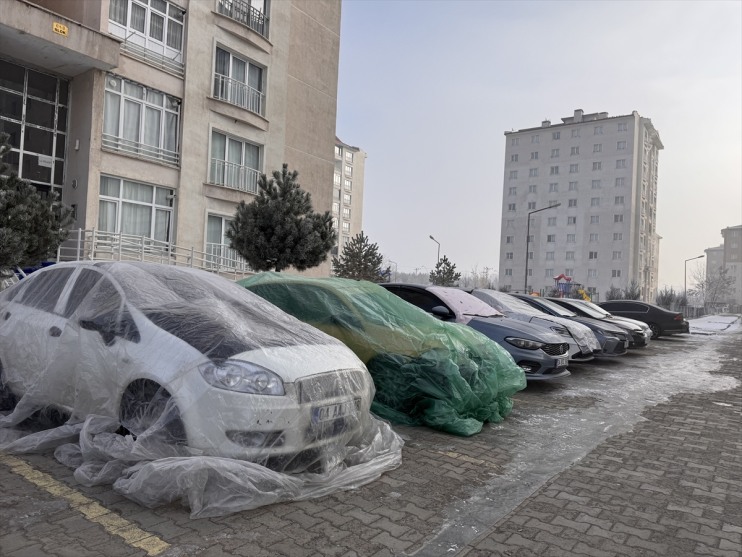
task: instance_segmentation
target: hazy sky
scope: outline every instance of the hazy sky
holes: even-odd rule
[[[661,236],[659,286],[683,287],[684,261],[722,243],[721,228],[742,224],[742,1],[587,1],[343,0],[337,126],[339,139],[366,151],[363,230],[402,271],[435,267],[438,246],[428,236],[433,235],[460,272],[498,268],[505,142],[504,131],[539,126],[544,118],[556,123],[579,108],[587,113],[608,112],[611,117],[633,112],[651,119],[665,147],[659,157],[657,231]],[[697,262],[687,262],[689,279]]]

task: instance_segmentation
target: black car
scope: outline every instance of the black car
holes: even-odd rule
[[[614,315],[635,319],[646,323],[653,332],[653,338],[665,335],[689,333],[689,324],[682,313],[671,311],[650,303],[634,300],[614,300],[597,304]]]
[[[547,299],[535,296],[514,293],[510,294],[526,302],[532,306],[548,314],[568,318],[587,326],[592,330],[601,346],[601,351],[594,354],[596,357],[603,356],[613,357],[625,354],[630,343],[630,335],[624,330],[611,324],[596,319],[579,316],[574,312]]]

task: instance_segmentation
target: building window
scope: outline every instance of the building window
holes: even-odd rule
[[[615,199],[615,204],[618,205],[623,205],[624,203],[624,196],[616,196]]]
[[[227,237],[227,232],[233,219],[219,215],[209,214],[207,218],[206,235],[206,261],[213,266],[245,269],[245,265],[244,261],[235,249],[231,248],[231,242]]]
[[[505,276],[512,276],[512,269],[508,268],[509,269],[505,269]]]
[[[565,259],[568,260],[574,260],[575,258],[575,252],[573,251],[567,251],[565,255]]]
[[[615,186],[617,187],[621,187],[625,186],[625,178],[623,177],[617,177],[615,181]]]
[[[619,269],[615,269],[613,270],[612,271],[612,278],[620,278],[621,276],[621,270]]]
[[[588,278],[597,278],[598,274],[597,269],[588,269]]]
[[[171,164],[179,164],[178,134],[180,111],[180,99],[110,74],[106,77],[103,132],[102,143],[104,147],[132,154],[147,160],[160,161]]]
[[[341,158],[342,156],[342,147],[337,145],[335,147],[335,157],[337,158]]]
[[[589,238],[589,242],[594,243],[599,241],[599,234],[597,233],[590,233]]]
[[[623,214],[615,214],[614,217],[614,223],[623,223]]]
[[[333,214],[338,214],[339,212],[339,203],[337,202],[333,202],[332,205],[332,210]]]
[[[591,199],[591,207],[596,207],[600,206],[600,198],[594,197],[592,198]]]
[[[599,224],[599,215],[591,215],[590,220],[590,224]]]
[[[554,132],[552,132],[552,140],[559,140],[560,138],[560,132],[558,131]]]
[[[511,170],[509,173],[509,179],[512,180],[517,179],[518,175],[518,171],[516,170]]]
[[[554,258],[555,252],[551,251],[547,251],[549,252],[546,252],[546,259],[547,261],[554,260]]]
[[[100,186],[98,227],[100,231],[144,237],[163,242],[170,242],[171,236],[174,189],[159,187],[112,176],[100,175]]]
[[[567,234],[567,243],[576,243],[576,234]],[[572,224],[574,224],[573,222]]]
[[[622,251],[613,251],[613,260],[621,260],[622,258]]]
[[[240,107],[257,114],[264,115],[265,96],[263,92],[264,69],[221,48],[216,48],[213,94],[215,98]]]
[[[557,222],[557,217],[548,217],[547,221],[547,225],[550,226],[556,226]]]
[[[591,184],[591,188],[594,189],[600,189],[601,187],[601,180],[592,180]]]
[[[590,251],[589,254],[589,259],[592,260],[596,260],[598,257],[598,252],[596,251]]]
[[[575,216],[568,216],[567,219],[567,224],[570,225],[575,225],[577,221],[577,217]]]
[[[125,44],[130,44],[161,55],[163,59],[168,60],[181,61],[184,18],[184,11],[179,7],[164,0],[152,0],[147,7],[147,2],[136,2],[132,0],[110,0],[109,9],[109,32],[118,37],[125,40]]]
[[[339,173],[335,173],[334,176],[334,186],[335,186],[339,187],[341,184],[341,177]]]
[[[511,156],[511,162],[518,162],[518,154],[514,154],[512,155]]]
[[[350,220],[351,218],[351,211],[350,207],[344,207],[343,210],[343,218],[346,219]]]
[[[554,234],[550,234],[548,235],[547,236],[547,243],[554,243],[555,241],[556,235]]]
[[[344,167],[344,172],[346,176],[348,176],[352,177],[353,173],[353,167],[349,165],[346,164]]]
[[[593,151],[594,153],[598,153],[602,152],[602,144],[594,144],[594,148]]]
[[[529,193],[536,193],[537,191],[537,185],[529,185]]]
[[[344,182],[344,189],[349,192],[352,191],[352,181],[349,179],[345,179]]]
[[[349,233],[350,229],[350,223],[348,222],[342,222],[341,228],[343,233]]]
[[[538,152],[532,152],[531,155],[531,160],[538,160]]]
[[[352,199],[352,198],[351,194],[345,193],[343,195],[343,203],[346,205],[351,205]]]
[[[513,258],[513,252],[506,252],[505,257],[506,260],[512,260]]]
[[[569,277],[573,277],[574,275],[574,269],[572,268],[565,268],[564,274]]]
[[[546,271],[545,272],[544,276],[547,278],[553,278],[555,274],[553,268],[548,268],[544,270]]]
[[[348,163],[352,164],[354,160],[354,156],[353,152],[349,151],[346,151],[345,154],[345,161]]]
[[[529,170],[529,177],[538,177],[538,168],[532,168],[530,169]]]
[[[531,143],[534,144],[538,144],[539,142],[539,135],[537,134],[531,136]]]
[[[339,201],[341,198],[341,193],[339,189],[334,189],[333,192],[333,197],[334,199]]]
[[[41,192],[47,192],[53,189],[60,190],[64,181],[66,149],[67,142],[68,82],[0,59],[0,131],[9,134],[10,150],[3,159],[3,163],[8,165],[7,174],[15,173],[21,178],[29,181]]]
[[[570,181],[568,187],[568,191],[577,191],[577,187],[578,183],[577,181]]]
[[[568,202],[568,207],[577,207],[577,199],[569,199]]]
[[[579,146],[572,146],[571,149],[570,155],[572,156],[579,155]]]
[[[531,251],[532,252],[528,252],[528,259],[531,260],[533,259],[534,255],[535,254]]]
[[[613,233],[613,240],[616,241],[622,241],[623,237],[623,233],[619,233]]]
[[[617,142],[617,150],[625,150],[627,145],[627,142],[622,140]]]
[[[209,183],[223,186],[245,192],[257,193],[257,186],[260,170],[261,148],[248,142],[212,130]]]
[[[578,173],[579,169],[579,164],[575,163],[576,164],[570,164],[569,171],[571,173]]]
[[[576,128],[571,130],[571,136],[572,138],[576,138],[580,137],[580,132],[579,128]]]
[[[517,195],[517,187],[509,187],[508,190],[508,194],[509,196],[513,196]]]
[[[516,211],[516,205],[515,203],[511,203],[509,204],[508,205],[508,211],[512,212]]]
[[[513,242],[514,237],[512,236],[506,236],[506,244],[512,244]]]
[[[616,162],[616,169],[625,169],[626,167],[626,159],[618,159]]]
[[[559,149],[557,148],[551,150],[551,158],[558,158],[559,156]]]
[[[508,229],[513,229],[514,227],[514,220],[512,219],[507,219],[505,222],[505,228]],[[511,210],[515,210],[514,204],[511,205],[513,205],[513,209]],[[510,207],[509,205],[509,209],[510,211]]]
[[[627,123],[618,123],[618,132],[627,131]]]
[[[602,170],[602,163],[601,161],[597,161],[592,163],[592,170],[594,171],[598,171]]]
[[[552,200],[554,199],[548,201],[548,206],[551,207],[557,206],[560,203],[556,200]]]
[[[557,166],[551,166],[550,169],[550,175],[558,175],[559,173],[559,167]]]
[[[520,145],[519,144],[519,138],[517,137],[513,137],[515,138],[511,138],[511,145],[514,146]]]
[[[594,135],[602,135],[603,133],[603,127],[601,126],[595,126],[594,129]]]
[[[536,202],[534,201],[530,202],[528,202],[527,208],[528,210],[532,210],[536,208]]]
[[[549,186],[549,193],[558,192],[558,183],[550,183]]]

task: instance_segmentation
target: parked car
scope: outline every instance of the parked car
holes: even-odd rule
[[[507,293],[489,289],[474,289],[469,292],[507,317],[546,327],[564,337],[570,344],[569,362],[586,362],[592,360],[595,352],[599,353],[601,348],[593,332],[586,326],[577,322],[557,316],[549,315],[537,309]]]
[[[621,356],[627,352],[630,336],[626,331],[609,323],[591,318],[583,317],[568,309],[542,297],[522,294],[511,294],[515,297],[548,314],[563,317],[584,324],[592,330],[601,346],[601,352],[595,356],[607,357]]]
[[[589,301],[569,298],[547,298],[550,300],[584,317],[589,317],[600,320],[604,320],[625,330],[630,334],[630,341],[629,348],[635,348],[646,347],[652,335],[651,329],[645,324],[631,319],[627,319],[612,315],[604,309],[596,305]]]
[[[408,425],[424,425],[459,435],[471,435],[480,431],[484,422],[501,421],[512,409],[511,395],[527,386],[524,373],[501,347],[473,329],[452,323],[443,323],[371,282],[337,278],[314,278],[283,273],[262,273],[238,282],[299,319],[339,339],[352,349],[367,366],[376,386],[376,395],[371,408],[376,415],[397,423]]]
[[[547,328],[508,318],[501,313],[472,295],[457,288],[451,288],[410,284],[382,283],[381,286],[404,300],[445,321],[450,321],[464,324],[481,332],[508,351],[517,365],[524,369],[527,381],[542,381],[560,378],[571,374],[568,370],[569,344],[561,337]]]
[[[652,331],[654,339],[664,335],[689,333],[689,324],[682,313],[671,311],[650,303],[633,300],[613,300],[600,303],[600,307],[614,315],[631,318],[646,323]]]
[[[0,294],[0,400],[8,410],[18,398],[20,407],[54,407],[81,421],[92,413],[116,418],[136,437],[164,431],[171,443],[184,445],[197,453],[250,460],[281,470],[295,470],[322,457],[322,451],[354,437],[369,420],[374,386],[362,362],[342,343],[299,321],[227,279],[195,269],[137,262],[62,263],[37,271]]]

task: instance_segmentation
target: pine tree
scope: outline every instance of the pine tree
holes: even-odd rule
[[[265,174],[261,174],[258,183],[259,190],[257,198],[250,203],[240,202],[227,234],[233,248],[240,254],[255,271],[283,270],[291,266],[300,271],[316,266],[326,260],[328,253],[336,241],[337,235],[333,227],[331,214],[327,211],[323,214],[315,213],[312,208],[310,194],[302,189],[297,180],[298,174],[296,170],[289,172],[288,165],[284,163],[281,172],[275,170],[269,180]]]
[[[461,277],[461,273],[456,272],[456,266],[449,261],[445,255],[438,261],[438,262],[434,270],[430,272],[429,279],[433,285],[444,286],[456,286],[458,281]]]
[[[623,293],[624,299],[629,300],[639,300],[641,297],[641,290],[639,284],[636,280],[632,280]]]
[[[384,282],[391,272],[389,268],[382,270],[383,256],[379,253],[377,243],[370,244],[367,236],[362,232],[354,236],[344,248],[341,257],[333,257],[333,274],[338,277],[375,282]]]
[[[53,255],[57,248],[67,237],[69,232],[67,228],[71,222],[71,210],[63,206],[54,192],[43,196],[28,181],[20,179],[15,172],[7,174],[8,164],[0,162],[0,269],[10,269],[19,267],[36,265]],[[0,134],[0,161],[4,158],[11,148],[8,134]]]

